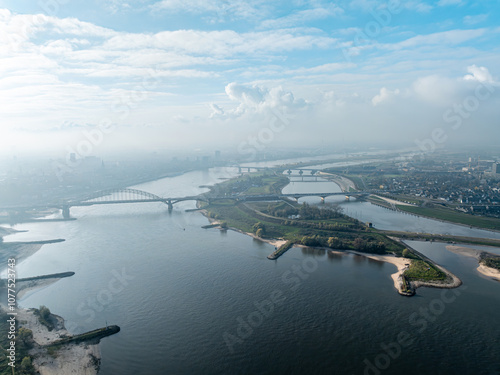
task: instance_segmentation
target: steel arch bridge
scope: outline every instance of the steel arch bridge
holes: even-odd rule
[[[189,196],[177,198],[166,198],[147,192],[141,190],[125,188],[126,189],[110,189],[97,192],[77,201],[71,201],[62,205],[63,216],[66,220],[70,218],[70,207],[86,206],[110,204],[140,203],[159,202],[166,204],[170,212],[173,208],[173,204],[183,201],[194,200],[208,200],[203,194],[196,196]]]
[[[73,202],[72,206],[82,205],[97,204],[126,203],[143,202],[163,202],[167,204],[168,198],[163,198],[151,193],[140,190],[126,188],[128,189],[110,189],[97,192],[77,202]]]

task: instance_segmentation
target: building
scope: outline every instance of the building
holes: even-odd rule
[[[496,175],[499,174],[500,174],[500,165],[496,163],[493,163],[492,166],[492,174]]]

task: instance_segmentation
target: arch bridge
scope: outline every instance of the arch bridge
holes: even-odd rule
[[[159,196],[151,193],[136,189],[110,189],[94,193],[80,200],[68,202],[62,205],[63,217],[67,220],[70,216],[70,207],[86,206],[110,204],[141,203],[161,202],[167,205],[169,210],[173,210],[173,204],[183,201],[194,200],[202,200],[206,201],[207,199],[203,194],[196,196],[190,196],[175,198],[168,198]]]

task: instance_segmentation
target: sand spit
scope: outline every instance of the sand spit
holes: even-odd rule
[[[454,245],[450,245],[446,246],[447,250],[457,254],[477,259],[480,262],[482,253],[488,254],[495,255],[482,250],[460,246]],[[496,281],[500,281],[500,271],[494,268],[489,267],[481,263],[479,263],[477,270],[480,274],[491,278]]]

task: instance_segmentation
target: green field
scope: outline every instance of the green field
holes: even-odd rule
[[[235,200],[211,200],[210,203],[200,202],[209,217],[219,220],[222,228],[230,227],[249,233],[253,233],[262,238],[274,239],[279,237],[289,242],[277,251],[279,255],[294,244],[300,244],[311,247],[326,247],[339,250],[355,250],[368,253],[386,254],[391,253],[401,257],[406,247],[399,242],[391,239],[384,233],[373,228],[369,228],[363,223],[345,215],[339,210],[325,209],[305,204],[301,205],[291,201],[266,202],[262,201],[246,202]],[[252,179],[252,175],[248,175],[224,182],[222,191],[229,189],[234,190],[235,186],[244,188],[253,194],[275,192],[278,186],[283,184],[282,176],[272,176],[260,174],[258,179]],[[407,255],[416,260],[405,275],[410,280],[444,280],[446,275],[430,263],[423,261],[416,253]],[[260,185],[248,187],[250,181],[254,185]]]
[[[433,265],[425,261],[421,260],[412,260],[411,264],[408,270],[404,271],[404,276],[409,280],[415,281],[416,280],[423,280],[427,281],[440,280],[445,280],[447,275]]]
[[[403,252],[404,246],[373,230],[369,229],[361,223],[343,215],[339,218],[326,220],[294,220],[266,215],[257,210],[257,206],[263,210],[263,202],[253,202],[249,204],[224,201],[220,205],[216,201],[204,207],[207,211],[209,216],[226,223],[230,227],[247,232],[255,232],[255,225],[259,224],[265,229],[259,233],[262,238],[283,238],[294,243],[303,244],[309,246],[329,246],[329,240],[333,238],[330,243],[336,249],[350,249],[367,252],[380,253],[392,252],[399,255]],[[273,205],[280,206],[283,202],[274,202]],[[266,208],[271,203],[266,202]]]
[[[500,219],[480,216],[476,216],[456,211],[446,208],[433,207],[431,208],[397,205],[397,208],[403,211],[419,215],[446,221],[487,229],[500,230]]]

